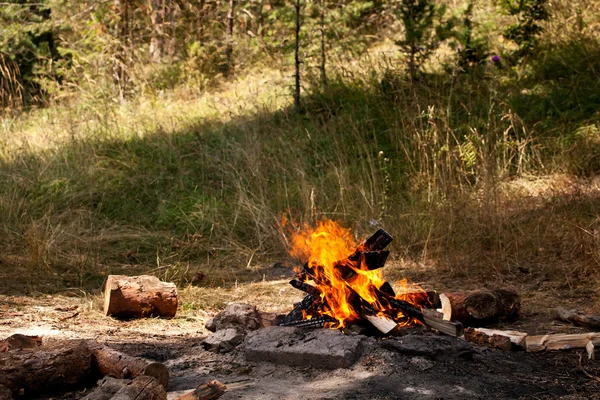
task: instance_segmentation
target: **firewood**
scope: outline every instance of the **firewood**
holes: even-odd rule
[[[217,380],[214,380],[206,384],[201,385],[193,391],[182,396],[176,400],[213,400],[218,398],[222,396],[225,392],[227,388],[226,386]]]
[[[4,340],[0,341],[0,352],[3,352],[16,349],[30,348],[34,348],[42,345],[42,338],[38,336],[30,336],[19,334],[14,334]]]
[[[525,349],[529,352],[534,352],[548,350],[565,350],[575,348],[585,348],[589,341],[595,341],[600,339],[600,332],[590,332],[592,333],[576,334],[555,334],[531,336],[527,336],[525,340]]]
[[[466,328],[464,332],[465,340],[479,344],[486,345],[503,350],[511,350],[518,347],[523,347],[525,339],[528,333],[516,331],[508,331],[480,328]]]
[[[364,317],[376,328],[385,335],[392,335],[397,333],[399,327],[398,323],[387,317],[383,316],[372,315],[368,315]]]
[[[166,387],[169,379],[169,373],[167,368],[164,364],[157,362],[152,362],[138,357],[130,356],[104,346],[91,346],[92,358],[92,364],[102,376],[111,376],[120,379],[132,379],[139,376],[150,376],[156,378],[159,383]]]
[[[557,316],[560,320],[571,323],[575,325],[584,327],[592,329],[600,329],[600,315],[586,315],[576,310],[565,309],[563,308],[557,308]]]
[[[124,319],[150,317],[157,317],[171,318],[175,316],[178,304],[177,291],[176,287],[174,283],[161,282],[155,277],[146,275],[129,277],[130,276],[110,275],[107,280],[105,288],[104,299],[104,313],[111,316]]]
[[[112,399],[115,394],[126,385],[131,383],[131,380],[125,379],[119,379],[107,376],[98,382],[96,387],[88,394],[81,400],[108,400]]]
[[[595,342],[591,340],[589,340],[585,347],[588,355],[588,359],[590,360],[594,360],[595,358],[595,349],[597,345],[600,345],[600,341]]]
[[[25,349],[0,353],[0,385],[6,386],[16,396],[21,390],[26,395],[48,389],[62,388],[79,383],[90,376],[91,366],[91,354],[86,342],[79,341],[66,341],[55,344],[38,347],[31,349]]]
[[[454,337],[460,337],[463,333],[464,328],[462,323],[454,321],[447,321],[443,319],[441,314],[436,311],[427,309],[422,309],[423,319],[423,323],[427,326],[440,332]]]
[[[154,378],[150,376],[138,376],[120,389],[112,398],[111,400],[167,400],[167,394],[164,387]]]
[[[440,299],[445,320],[452,320],[459,321],[468,326],[482,326],[500,321],[513,320],[517,318],[520,310],[520,296],[515,292],[510,290],[500,289],[488,291],[479,291],[468,294],[458,293],[446,293],[440,294]]]

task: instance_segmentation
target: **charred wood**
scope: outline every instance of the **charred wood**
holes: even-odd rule
[[[285,323],[281,323],[280,326],[293,327],[313,329],[320,328],[324,328],[326,325],[335,321],[334,319],[326,315],[320,317],[303,320],[294,321]]]
[[[292,311],[285,316],[280,324],[282,326],[288,326],[286,325],[292,322],[301,320],[304,316],[303,311],[307,310],[315,303],[316,299],[313,295],[307,294],[301,302],[296,305]]]

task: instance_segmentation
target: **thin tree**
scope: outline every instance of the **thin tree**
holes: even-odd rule
[[[321,48],[321,63],[320,68],[322,89],[323,87],[324,91],[327,87],[326,62],[326,57],[325,26],[325,0],[321,0],[320,5],[320,30],[321,38],[320,36]]]
[[[130,7],[129,0],[114,0],[114,6],[117,13],[115,27],[115,33],[118,40],[118,47],[113,65],[113,80],[119,88],[121,98],[124,97],[129,78],[127,68],[129,64],[129,57],[128,53],[130,38],[130,29],[129,25],[130,11]]]
[[[225,65],[223,71],[226,77],[231,71],[233,67],[232,63],[233,45],[233,30],[234,24],[235,0],[229,0],[229,8],[227,16],[226,46],[225,51]]]
[[[300,42],[300,35],[301,21],[300,17],[301,7],[300,0],[295,0],[295,50],[294,54],[295,60],[295,81],[294,104],[294,108],[296,113],[300,113],[301,109],[300,98],[300,60],[299,56]]]
[[[163,0],[150,0],[151,22],[152,33],[149,51],[152,62],[158,62],[162,59],[165,45],[164,41],[165,31],[164,33],[165,11],[165,5]]]

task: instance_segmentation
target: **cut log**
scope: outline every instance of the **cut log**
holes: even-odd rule
[[[515,320],[518,316],[520,309],[520,296],[515,292],[510,290],[500,289],[489,291],[479,291],[468,294],[456,293],[445,293],[440,295],[440,299],[445,320],[452,320],[459,321],[468,326],[482,326],[500,321]]]
[[[29,349],[0,353],[0,384],[5,386],[12,391],[13,395],[17,395],[21,390],[26,395],[56,388],[64,388],[81,382],[90,377],[91,357],[90,351],[85,341],[67,341],[55,344]]]
[[[576,310],[565,309],[563,308],[557,308],[557,317],[561,320],[575,325],[584,327],[592,329],[600,329],[600,315],[586,315]]]
[[[107,280],[105,288],[104,299],[104,314],[118,318],[129,319],[133,318],[156,317],[172,318],[176,314],[178,303],[177,290],[174,283],[161,282],[158,278],[146,275],[129,277],[129,276],[110,275]]]
[[[576,348],[585,348],[589,341],[593,341],[600,340],[600,332],[590,332],[592,333],[576,334],[553,334],[547,335],[527,336],[525,340],[525,349],[529,352],[535,352],[547,350],[566,350]]]
[[[30,336],[19,334],[14,334],[4,340],[0,341],[0,352],[3,352],[11,350],[29,348],[34,348],[42,345],[42,338],[38,336]]]
[[[387,317],[383,316],[372,315],[368,315],[364,317],[376,328],[385,335],[392,335],[397,333],[399,327],[398,323]]]
[[[226,386],[217,380],[214,380],[206,384],[200,385],[197,389],[178,398],[177,400],[213,400],[218,398],[222,396],[225,392],[227,388]]]
[[[111,400],[167,400],[167,394],[164,387],[154,378],[150,376],[138,376],[123,387],[113,396]]]
[[[119,379],[107,376],[102,379],[98,381],[97,385],[89,394],[85,396],[82,400],[108,400],[112,399],[115,394],[120,390],[127,385],[131,383],[131,380],[123,379]]]
[[[91,348],[92,356],[92,364],[102,376],[111,376],[120,379],[132,379],[141,376],[150,376],[156,378],[159,383],[166,387],[169,380],[169,373],[167,368],[164,364],[157,362],[152,362],[138,357],[130,356],[104,346],[94,346]]]

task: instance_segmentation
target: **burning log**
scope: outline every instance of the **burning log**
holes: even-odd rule
[[[445,293],[440,295],[441,306],[444,319],[448,321],[452,320],[461,322],[466,325],[473,326],[480,326],[501,321],[517,319],[520,309],[520,296],[515,292],[510,290],[499,289],[490,291],[479,291],[468,294],[456,293]]]
[[[155,378],[162,385],[166,388],[169,378],[169,373],[167,368],[164,364],[156,362],[151,362],[138,357],[130,356],[104,346],[98,346],[91,349],[93,364],[100,374],[104,376],[111,376],[121,379],[132,379],[139,376],[150,376]]]
[[[322,328],[326,327],[326,325],[336,321],[334,319],[326,315],[318,317],[309,319],[293,321],[287,323],[283,322],[279,325],[282,326],[293,327],[313,329],[318,328]]]
[[[413,319],[441,332],[454,336],[461,336],[463,329],[462,324],[456,322],[444,321],[436,312],[421,310],[426,303],[436,303],[435,296],[429,296],[424,290],[403,296],[406,300],[397,297],[391,285],[386,282],[381,283],[382,279],[374,270],[382,268],[390,253],[384,249],[392,241],[392,237],[381,229],[358,246],[355,251],[344,259],[323,264],[320,261],[323,257],[311,255],[309,261],[305,263],[298,279],[289,282],[292,286],[309,294],[284,319],[281,325],[288,326],[319,327],[327,325],[328,320],[320,320],[318,316],[331,315],[335,326],[342,327],[362,319],[368,321],[384,334],[394,333],[398,326],[398,320]],[[315,237],[332,238],[329,233],[325,232]],[[332,260],[331,254],[323,253],[324,259]],[[320,245],[319,252],[329,246]],[[308,279],[314,281],[315,285],[307,284]],[[305,322],[307,314],[312,318]],[[347,249],[343,244],[340,248]]]
[[[175,316],[178,304],[177,291],[175,283],[161,282],[157,277],[145,275],[132,277],[128,276],[110,275],[107,280],[105,287],[104,300],[104,313],[113,317],[126,319],[133,318],[156,317],[171,318]]]
[[[584,327],[592,329],[600,329],[600,316],[596,315],[586,315],[576,310],[570,310],[562,308],[557,308],[557,317],[561,320],[575,325]]]
[[[48,389],[66,387],[80,382],[90,376],[91,356],[90,351],[84,341],[70,341],[56,344],[10,352],[0,353],[0,386],[6,386],[15,396],[22,390],[26,395]]]

